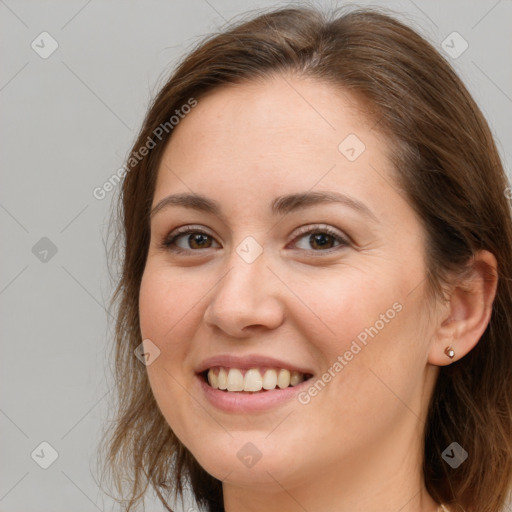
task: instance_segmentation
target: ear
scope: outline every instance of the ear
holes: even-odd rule
[[[469,275],[459,282],[450,290],[449,301],[440,318],[439,324],[433,336],[433,343],[429,352],[428,362],[434,365],[442,366],[447,365],[462,358],[474,348],[483,334],[490,320],[493,302],[496,294],[498,278],[497,273],[497,264],[495,256],[488,251],[483,250],[474,255]],[[445,352],[448,346],[454,353],[454,357],[450,358]]]

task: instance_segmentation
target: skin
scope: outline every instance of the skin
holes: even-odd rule
[[[223,217],[174,205],[160,210],[151,219],[151,240],[140,292],[140,323],[143,339],[150,339],[162,352],[147,369],[154,396],[169,425],[206,471],[223,482],[225,511],[397,512],[433,512],[439,507],[425,489],[421,472],[424,425],[428,404],[440,366],[453,362],[444,353],[445,346],[453,345],[458,360],[474,347],[489,321],[497,281],[485,276],[485,264],[496,267],[494,256],[483,251],[475,258],[475,271],[467,282],[449,290],[450,301],[428,304],[425,297],[426,274],[424,229],[409,203],[393,184],[393,170],[386,154],[390,143],[372,127],[376,125],[357,98],[321,82],[289,76],[278,76],[261,81],[223,87],[206,96],[176,127],[159,167],[153,206],[170,194],[192,191],[220,202]],[[194,369],[202,359],[219,354],[264,354],[310,368],[318,378],[345,352],[360,333],[372,325],[397,302],[403,307],[307,405],[294,400],[266,412],[240,414],[223,412],[212,406],[198,389]],[[284,215],[272,215],[269,204],[277,195],[320,190],[344,193],[363,202],[375,215],[375,221],[343,204],[321,204]],[[161,244],[170,231],[183,225],[199,225],[209,233],[205,247],[187,243],[188,234],[175,243],[187,252],[177,255]],[[310,242],[308,233],[297,236],[298,226],[319,224],[330,226],[350,241],[348,247],[329,237],[327,249]],[[337,148],[348,134],[355,134],[367,147],[355,161],[349,161]],[[250,235],[262,246],[263,254],[249,264],[236,253],[237,246]],[[247,442],[254,444],[263,456],[249,469],[236,455]]]

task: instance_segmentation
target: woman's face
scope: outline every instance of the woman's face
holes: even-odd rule
[[[317,478],[351,478],[385,469],[391,476],[416,467],[421,455],[422,427],[437,368],[427,364],[433,329],[426,324],[424,232],[411,206],[393,185],[388,142],[373,129],[379,119],[366,119],[356,98],[318,81],[279,77],[265,82],[224,87],[205,97],[175,128],[159,169],[153,204],[150,245],[140,292],[140,324],[146,350],[160,354],[146,367],[157,403],[173,431],[207,471],[227,484],[265,489],[291,489]],[[227,389],[215,389],[206,382],[208,369],[213,384]],[[182,201],[168,199],[180,194]]]

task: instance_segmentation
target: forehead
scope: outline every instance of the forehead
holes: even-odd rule
[[[163,187],[202,189],[225,187],[226,191],[233,188],[272,193],[289,192],[295,183],[298,189],[310,188],[320,180],[327,186],[353,186],[376,178],[370,166],[371,162],[381,168],[389,166],[385,156],[387,146],[381,135],[371,128],[376,123],[368,111],[367,105],[352,93],[329,84],[310,79],[300,79],[289,76],[276,76],[262,81],[224,86],[212,91],[198,101],[197,105],[175,128],[163,156],[157,180],[157,193]]]

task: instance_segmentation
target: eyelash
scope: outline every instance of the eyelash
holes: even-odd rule
[[[314,250],[312,249],[308,251],[316,255],[320,253],[331,253],[342,248],[349,246],[350,242],[336,231],[328,226],[320,225],[313,225],[300,228],[295,238],[291,241],[293,242],[307,235],[320,234],[327,234],[333,237],[339,243],[337,246],[324,250]],[[174,246],[177,239],[182,236],[189,234],[203,234],[213,239],[211,235],[200,227],[186,226],[175,229],[166,236],[161,245],[163,249],[176,253],[182,254],[183,253],[198,252],[202,249],[184,249]]]

